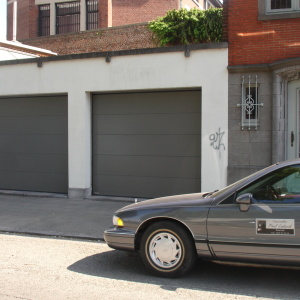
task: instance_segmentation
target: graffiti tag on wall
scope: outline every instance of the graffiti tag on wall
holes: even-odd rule
[[[214,133],[209,136],[210,144],[215,150],[219,151],[219,155],[221,159],[221,149],[226,150],[226,148],[222,140],[225,134],[225,130],[224,132],[221,132],[221,128],[220,127],[218,131]]]

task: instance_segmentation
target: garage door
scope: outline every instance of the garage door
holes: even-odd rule
[[[67,122],[67,96],[57,96],[55,97],[35,97],[13,98],[0,99],[0,189],[30,191],[62,193],[67,193],[68,187]]]
[[[201,190],[201,162],[200,158],[201,150],[201,91],[178,91],[174,92],[158,92],[93,95],[93,194],[115,196],[151,198],[161,196],[176,194],[197,192]]]

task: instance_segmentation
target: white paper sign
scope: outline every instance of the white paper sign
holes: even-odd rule
[[[278,235],[282,234],[283,235],[295,235],[295,220],[293,219],[256,219],[256,232],[257,234]]]

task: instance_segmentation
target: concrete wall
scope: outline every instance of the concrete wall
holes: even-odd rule
[[[124,52],[112,57],[110,62],[106,62],[105,55],[101,57],[83,55],[74,56],[70,59],[61,57],[33,60],[21,63],[0,62],[1,96],[6,96],[53,94],[68,94],[68,100],[69,190],[84,192],[91,190],[91,93],[95,92],[120,91],[127,91],[187,88],[202,88],[202,189],[210,191],[225,186],[227,182],[228,133],[228,105],[227,44],[216,44],[207,49],[207,45],[197,45],[198,49],[192,50],[185,55],[185,47],[168,48],[165,53],[160,49],[155,53],[147,52],[129,56]]]
[[[228,183],[234,182],[272,163],[272,73],[259,71],[255,72],[242,72],[229,74],[229,142]],[[242,76],[244,76],[246,83],[250,75],[252,79],[256,76],[258,77],[258,95],[259,103],[263,103],[264,107],[259,107],[259,125],[257,129],[252,128],[249,131],[246,125],[242,130],[241,119],[241,108],[236,105],[241,103],[242,93]]]
[[[286,126],[289,121],[286,112],[289,99],[286,89],[289,82],[298,78],[300,45],[299,41],[300,27],[300,13],[279,13],[267,14],[265,7],[266,0],[247,1],[233,0],[223,0],[224,12],[223,37],[228,39],[229,47],[229,128],[229,152],[228,183],[232,182],[271,164],[286,159]],[[237,107],[237,103],[241,103],[242,91],[242,75],[247,79],[250,75],[252,79],[258,76],[259,96],[259,102],[265,105],[259,108],[260,114],[258,128],[242,129],[241,122],[241,107]]]
[[[271,164],[289,159],[298,157],[289,157],[287,150],[287,141],[289,140],[288,125],[292,121],[288,115],[288,108],[291,103],[296,101],[296,97],[288,93],[288,85],[294,84],[294,93],[299,86],[300,72],[300,58],[283,60],[269,65],[239,66],[229,68],[229,151],[228,174],[228,183],[231,183]],[[257,75],[258,81],[258,102],[263,103],[263,107],[259,107],[259,125],[256,129],[252,126],[249,131],[246,125],[243,130],[241,124],[241,108],[236,105],[241,103],[242,93],[242,76],[244,76],[246,83],[250,75],[253,80]],[[298,132],[298,128],[295,128],[294,132]],[[297,142],[297,133],[295,139]]]

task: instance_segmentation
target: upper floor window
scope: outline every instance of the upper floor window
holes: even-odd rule
[[[44,5],[40,5],[39,8],[39,17],[38,26],[39,36],[45,36],[50,35],[50,5],[48,4]]]
[[[80,3],[79,1],[76,1],[72,2],[56,3],[56,34],[65,33],[76,32],[80,31]]]
[[[88,30],[97,29],[98,27],[98,15],[99,11],[98,6],[98,0],[86,0],[86,29]]]
[[[209,0],[205,0],[204,5],[206,10],[207,9],[214,7],[213,6],[210,2]]]
[[[300,10],[300,0],[265,0],[267,1],[266,6],[267,4],[266,9],[268,13],[280,13],[291,12],[295,11]]]

